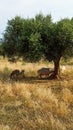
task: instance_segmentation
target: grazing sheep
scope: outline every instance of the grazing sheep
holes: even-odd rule
[[[21,80],[25,78],[24,71],[25,70],[21,70],[17,77],[19,81],[20,80]]]
[[[63,73],[64,73],[65,70],[66,72],[66,67],[65,66],[61,66],[60,70],[62,74]]]
[[[11,80],[15,79],[17,79],[15,78],[19,75],[20,71],[16,69],[17,70],[12,71],[10,75],[10,79],[13,79]]]
[[[15,69],[17,70],[12,71],[10,75],[10,79],[15,80],[15,81],[23,79],[25,76],[24,74],[24,70],[20,70],[22,71]]]
[[[54,72],[54,69],[52,68],[42,68],[37,71],[37,72],[40,78],[42,78],[42,76],[50,77],[48,76]]]

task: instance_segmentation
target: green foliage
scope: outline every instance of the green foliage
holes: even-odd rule
[[[5,33],[4,34],[2,48],[3,46],[3,51],[5,52],[7,56],[12,56],[16,55],[21,56],[24,58],[22,59],[27,59],[29,62],[29,60],[33,62],[33,61],[37,61],[41,59],[41,58],[45,56],[49,61],[55,61],[58,57],[59,59],[63,56],[72,56],[73,54],[73,19],[63,19],[56,23],[53,23],[51,17],[51,15],[44,16],[43,14],[39,14],[35,16],[35,18],[28,19],[24,19],[20,17],[17,16],[13,19],[8,21],[8,22]]]
[[[57,39],[56,37],[58,44],[59,48],[60,46],[59,51],[60,49],[59,53],[61,56],[67,54],[65,55],[69,54],[67,55],[72,54],[73,44],[73,30],[72,25],[69,19],[65,19],[61,20],[60,23],[59,21],[57,25],[57,29],[56,33],[57,31],[56,35]]]
[[[19,47],[20,41],[21,43],[21,38],[23,27],[23,19],[19,18],[21,17],[16,16],[15,18],[9,21],[8,20],[8,25],[4,34],[4,43],[3,41],[4,46],[3,44],[4,48],[5,52],[6,52],[7,56],[17,55]]]
[[[36,34],[31,34],[29,40],[29,53],[28,57],[29,57],[31,61],[35,61],[39,60],[42,56],[42,48],[41,41],[41,37],[39,33],[34,33]]]
[[[71,56],[73,51],[71,51],[73,47],[73,31],[72,26],[69,19],[64,19],[58,22],[58,23],[53,25],[52,27],[51,34],[53,35],[51,41],[52,39],[51,45],[49,42],[48,45],[47,53],[46,56],[47,54],[46,58],[48,55],[48,59],[54,60],[59,57],[66,56],[64,55],[69,55],[70,54]]]

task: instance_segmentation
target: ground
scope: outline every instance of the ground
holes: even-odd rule
[[[57,80],[50,80],[47,78],[41,78],[41,79],[38,77],[37,70],[43,67],[53,67],[53,65],[48,63],[48,62],[28,63],[21,61],[21,60],[16,63],[9,63],[6,58],[5,60],[1,58],[0,61],[0,130],[73,130],[73,67],[71,63],[71,65],[65,64],[66,69],[65,70],[61,72],[61,79]],[[9,80],[9,76],[12,70],[14,70],[15,69],[24,69],[25,71],[25,78],[21,81],[17,81],[17,82]],[[63,65],[62,63],[61,68]]]

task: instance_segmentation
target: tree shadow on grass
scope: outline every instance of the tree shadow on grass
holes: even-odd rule
[[[36,76],[36,77],[29,76],[24,78],[20,80],[17,79],[17,81],[15,80],[11,80],[10,78],[10,74],[9,73],[1,72],[0,73],[0,79],[2,83],[12,83],[16,82],[25,83],[29,84],[27,83],[31,84],[44,83],[42,84],[47,83],[49,83],[47,82],[51,79],[47,78],[40,78]]]
[[[48,78],[44,78],[34,77],[25,77],[24,82],[27,83],[32,83],[34,84],[37,83],[35,84],[40,83],[48,83]]]
[[[15,81],[11,80],[10,82],[13,82],[11,83],[15,82],[20,83],[33,84],[48,84],[50,82],[55,81],[53,82],[59,81],[61,81],[56,79],[44,78],[34,77],[30,76],[32,77],[26,77],[23,79]]]
[[[24,76],[26,77],[20,80],[17,79],[17,81],[15,80],[11,80],[10,78],[10,74],[7,70],[7,73],[6,71],[2,71],[1,73],[0,71],[0,80],[4,83],[12,83],[16,82],[25,83],[29,84],[27,83],[32,84],[37,84],[38,83],[43,84],[41,83],[45,84],[51,81],[52,80],[57,81],[62,79],[53,79],[49,77],[39,78],[38,76],[32,77],[34,76],[26,76],[28,77]]]

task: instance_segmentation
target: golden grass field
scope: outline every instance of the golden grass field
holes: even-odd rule
[[[9,63],[6,58],[5,60],[1,58],[0,61],[0,130],[73,130],[73,66],[71,65],[64,65],[66,66],[66,70],[63,72],[61,72],[61,75],[62,79],[56,80],[50,80],[42,78],[43,79],[38,78],[37,71],[39,69],[43,67],[48,67],[53,66],[53,65],[46,62],[32,63],[27,63],[22,61],[18,61],[15,65],[15,63]],[[25,71],[25,79],[24,79],[21,81],[14,82],[9,79],[9,76],[12,70],[14,70],[15,69],[24,69]]]

